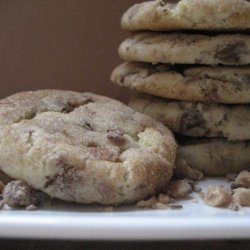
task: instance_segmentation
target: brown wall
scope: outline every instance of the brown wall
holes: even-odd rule
[[[69,89],[83,91],[91,91],[123,99],[124,94],[129,92],[110,83],[109,78],[113,67],[120,62],[117,53],[117,48],[119,44],[127,34],[120,29],[120,18],[122,14],[126,9],[137,1],[135,0],[97,0],[4,0],[0,2],[0,85],[1,87],[0,98],[18,91],[39,89],[44,88],[54,88]]]

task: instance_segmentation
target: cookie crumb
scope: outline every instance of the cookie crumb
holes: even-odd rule
[[[240,172],[236,178],[235,181],[235,183],[241,185],[241,187],[248,188],[250,188],[250,172],[249,172],[245,170],[245,171]]]
[[[241,188],[242,186],[242,185],[235,182],[233,182],[230,184],[230,188],[233,189]]]
[[[140,208],[145,208],[162,209],[167,209],[169,207],[169,203],[174,201],[172,200],[174,199],[170,198],[167,194],[160,193],[158,197],[154,196],[147,200],[144,200],[137,203],[136,206]]]
[[[197,193],[201,193],[202,192],[202,188],[200,187],[195,185],[193,189],[193,191]]]
[[[162,210],[168,209],[168,206],[162,203],[158,202],[154,205],[153,206],[152,208]]]
[[[5,204],[11,207],[27,207],[30,205],[38,205],[42,201],[39,199],[43,197],[42,193],[32,188],[26,183],[22,181],[18,180],[14,181],[12,181],[8,183],[5,187],[3,191],[3,200]]]
[[[136,206],[136,207],[143,208],[151,208],[158,202],[155,196],[151,197],[151,198],[147,200],[143,200],[137,203]]]
[[[239,204],[235,203],[231,203],[229,206],[229,209],[233,211],[239,211],[241,207]]]
[[[171,202],[171,200],[169,196],[164,194],[160,194],[158,198],[159,203],[161,203],[165,205]]]
[[[171,204],[169,205],[170,209],[176,210],[183,209],[183,206],[178,204]]]
[[[213,207],[228,207],[231,201],[231,195],[224,187],[220,186],[210,186],[208,189],[208,190],[203,199],[206,204]]]
[[[28,206],[24,209],[30,211],[37,210],[37,206],[36,206],[33,204],[32,204]]]
[[[226,179],[230,182],[230,181],[234,181],[236,179],[237,175],[238,174],[232,173],[230,173],[226,175]]]
[[[111,206],[104,208],[104,211],[107,212],[113,212],[114,211],[114,207],[112,206]]]
[[[194,169],[188,165],[186,161],[182,159],[177,159],[175,165],[176,163],[176,168],[174,173],[177,178],[186,178],[195,181],[203,179],[204,175],[201,171]]]
[[[167,186],[166,190],[167,190],[169,196],[174,198],[176,199],[185,198],[192,192],[192,188],[190,184],[185,180],[173,180],[172,182],[171,180]]]
[[[239,189],[235,189],[233,195],[232,194],[232,199],[233,203],[240,204],[238,205],[245,206],[250,206],[250,189],[242,188],[237,188]]]

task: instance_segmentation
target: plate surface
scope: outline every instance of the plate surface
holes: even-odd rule
[[[196,193],[191,196],[196,198],[178,202],[183,205],[183,209],[179,210],[140,210],[130,207],[115,208],[113,212],[105,212],[103,207],[69,205],[56,205],[50,208],[34,211],[23,211],[9,210],[0,211],[0,237],[17,238],[66,239],[75,239],[79,240],[84,239],[92,240],[96,239],[103,240],[161,240],[200,239],[250,239],[250,208],[243,208],[239,211],[235,212],[227,209],[214,208],[204,205]],[[198,184],[205,192],[209,185],[229,185],[220,179],[209,179]]]

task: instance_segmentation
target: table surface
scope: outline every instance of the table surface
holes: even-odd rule
[[[92,249],[97,250],[101,249],[108,250],[116,249],[123,250],[135,250],[139,249],[148,250],[162,250],[171,249],[186,250],[188,245],[188,249],[214,249],[212,250],[221,249],[250,249],[250,241],[180,241],[158,242],[115,242],[105,241],[107,242],[99,241],[86,241],[42,241],[34,240],[36,241],[24,240],[14,240],[16,239],[8,240],[3,240],[3,238],[0,242],[1,249],[14,250],[26,250],[30,249],[39,250],[51,249],[56,250],[67,250],[67,249],[71,250],[86,249],[90,250]]]

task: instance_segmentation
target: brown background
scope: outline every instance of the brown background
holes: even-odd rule
[[[0,3],[0,87],[1,85],[0,97],[24,90],[32,90],[44,88],[55,88],[76,90],[83,91],[91,91],[123,99],[123,96],[129,92],[110,83],[110,74],[114,66],[120,62],[117,53],[117,48],[119,44],[128,34],[120,29],[120,19],[123,12],[130,6],[136,2],[135,0],[28,0],[2,0]]]

